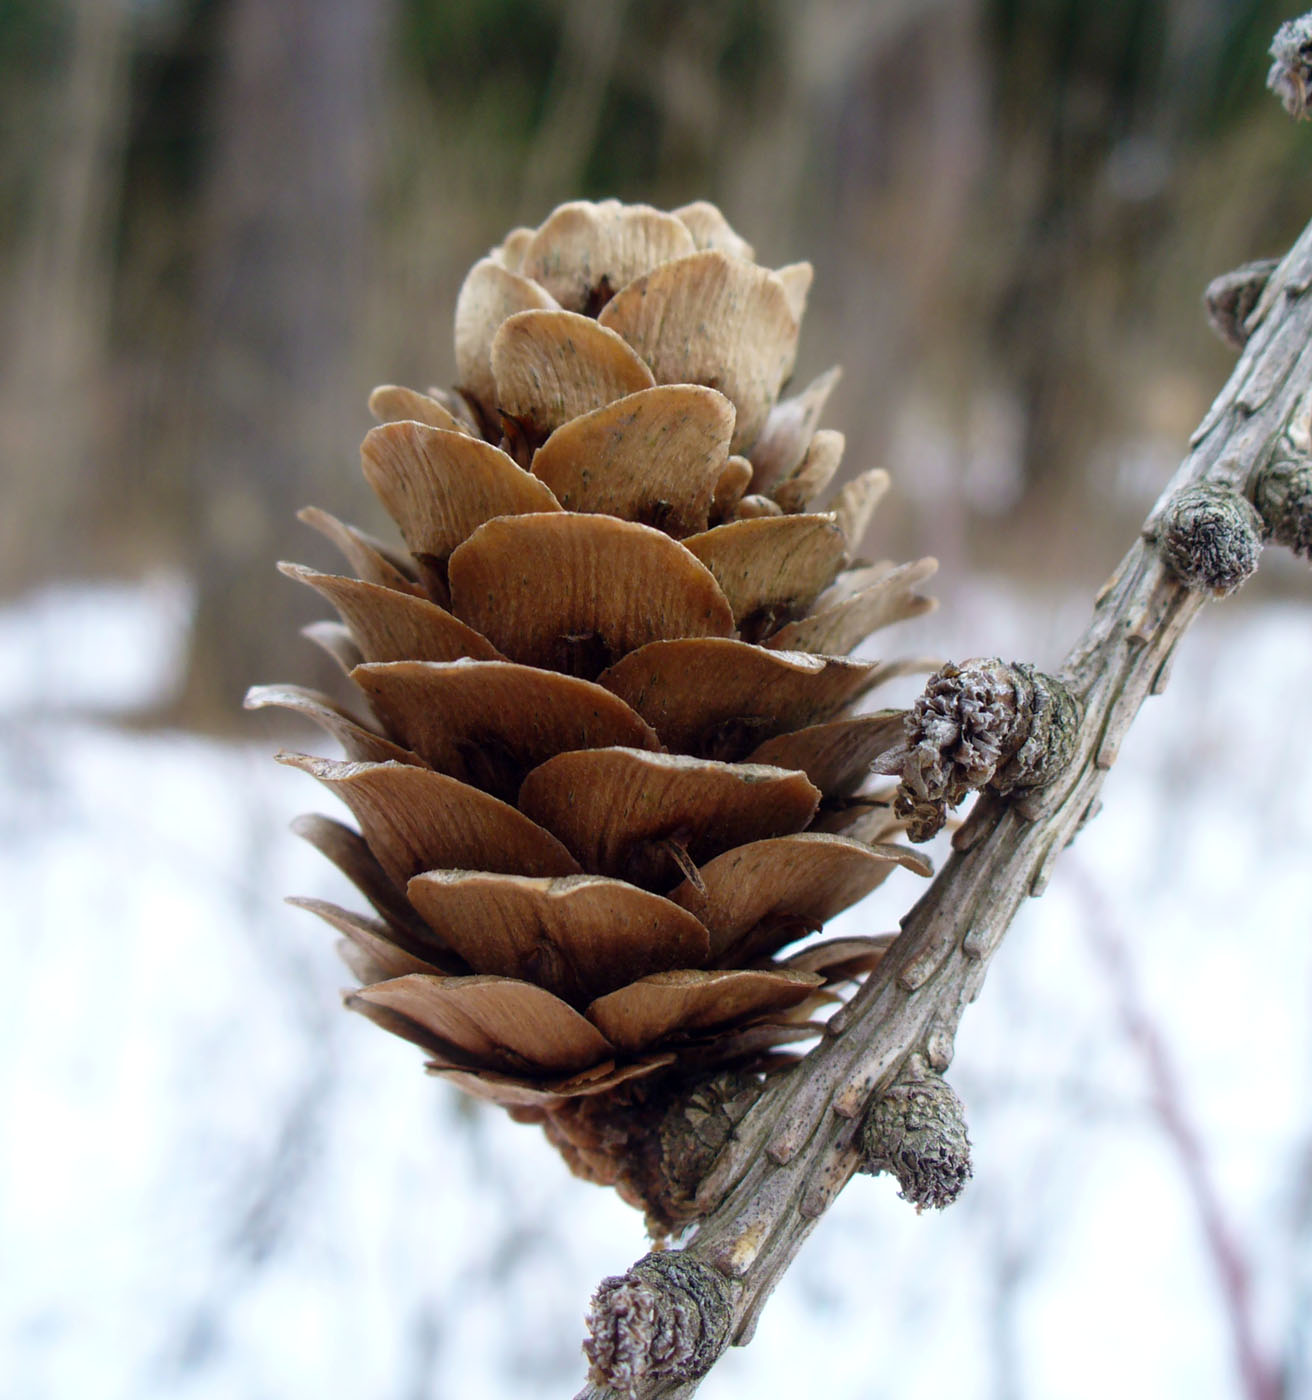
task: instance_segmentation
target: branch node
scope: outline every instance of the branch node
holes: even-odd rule
[[[1307,459],[1278,458],[1270,463],[1258,478],[1255,493],[1256,504],[1269,539],[1290,549],[1298,555],[1312,562],[1312,462]]]
[[[1312,14],[1284,22],[1276,33],[1269,51],[1274,60],[1267,77],[1267,87],[1279,98],[1287,113],[1298,120],[1307,119],[1312,113]]]
[[[870,1107],[862,1129],[862,1170],[873,1175],[888,1170],[898,1178],[902,1198],[912,1203],[918,1212],[926,1208],[940,1209],[953,1203],[972,1174],[969,1145],[962,1103],[943,1078],[911,1060],[904,1075]]]
[[[902,777],[893,809],[907,821],[910,840],[927,841],[943,827],[948,809],[959,804],[970,791],[985,788],[1001,795],[1026,792],[1054,781],[1069,761],[1080,720],[1079,704],[1062,683],[1024,663],[1007,664],[994,657],[943,666],[929,681],[905,719],[906,737],[903,745],[880,757],[878,770]]]
[[[759,1074],[727,1070],[695,1085],[687,1094],[674,1100],[658,1127],[663,1208],[673,1221],[682,1224],[703,1212],[697,1193],[744,1116],[760,1097],[766,1086]]]
[[[1164,562],[1178,580],[1190,589],[1207,591],[1220,598],[1236,590],[1256,569],[1262,544],[1262,522],[1252,504],[1231,487],[1202,483],[1179,490],[1167,505],[1157,529],[1157,543]]]
[[[930,1030],[926,1037],[926,1057],[931,1068],[941,1074],[950,1067],[954,1053],[954,1030],[946,1026],[939,1025]]]
[[[635,1397],[648,1382],[685,1382],[704,1376],[728,1344],[733,1315],[733,1286],[719,1271],[678,1251],[648,1254],[624,1275],[606,1278],[596,1290],[588,1318],[588,1337],[583,1346],[589,1362],[589,1380],[595,1385],[606,1385],[626,1397]]]
[[[1210,325],[1223,342],[1235,351],[1242,351],[1251,333],[1247,322],[1278,263],[1278,259],[1262,259],[1249,262],[1212,280],[1204,292],[1204,304]]]
[[[990,932],[985,928],[973,927],[964,934],[962,941],[961,950],[965,957],[975,960],[982,959],[988,951],[991,941]]]
[[[705,1078],[658,1077],[605,1094],[567,1099],[545,1111],[533,1109],[524,1112],[524,1120],[538,1122],[575,1175],[598,1184],[612,1186],[626,1202],[645,1212],[649,1235],[656,1241],[678,1232],[709,1209],[701,1193],[714,1166],[739,1124],[767,1088],[768,1078],[761,1073],[728,1069]]]

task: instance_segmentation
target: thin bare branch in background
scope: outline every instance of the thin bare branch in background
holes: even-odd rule
[[[1289,1257],[1292,1262],[1290,1285],[1292,1300],[1292,1323],[1281,1369],[1283,1392],[1290,1397],[1301,1397],[1312,1392],[1312,1128],[1310,1126],[1301,1149],[1295,1157],[1295,1168],[1290,1175],[1294,1185],[1289,1238]]]
[[[1124,1033],[1140,1062],[1149,1089],[1152,1111],[1171,1149],[1195,1209],[1206,1252],[1214,1268],[1224,1316],[1230,1329],[1238,1377],[1245,1400],[1282,1400],[1286,1394],[1277,1366],[1265,1355],[1255,1322],[1251,1267],[1211,1173],[1200,1135],[1192,1120],[1179,1075],[1166,1040],[1138,986],[1129,947],[1107,898],[1074,858],[1064,870],[1064,878],[1075,887],[1085,908],[1084,933],[1108,980]]]

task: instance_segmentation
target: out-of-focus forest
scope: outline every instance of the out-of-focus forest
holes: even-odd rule
[[[1312,135],[1263,90],[1270,41],[1289,0],[0,0],[0,866],[11,995],[0,1023],[0,1346],[6,1393],[28,1400],[257,1400],[261,1397],[554,1400],[582,1384],[581,1324],[591,1288],[645,1251],[639,1214],[570,1174],[542,1134],[423,1076],[415,1049],[337,1008],[342,973],[320,923],[277,903],[289,891],[358,902],[325,860],[280,827],[316,795],[269,758],[281,720],[239,707],[252,681],[334,686],[334,667],[294,633],[320,606],[272,567],[279,556],[336,568],[330,547],[293,518],[308,503],[388,534],[357,464],[373,384],[450,384],[454,301],[466,269],[505,233],[575,196],[718,203],[764,261],[815,263],[796,380],[845,366],[825,421],[847,433],[846,475],[879,464],[894,475],[870,538],[878,557],[940,556],[942,612],[887,634],[893,655],[1002,655],[1054,666],[1175,466],[1235,357],[1207,330],[1200,293],[1215,274],[1285,249],[1312,212]],[[1107,1395],[1312,1400],[1312,749],[1303,740],[1312,676],[1306,567],[1272,548],[1253,582],[1190,631],[1168,694],[1146,706],[1104,791],[1106,806],[1016,922],[961,1030],[951,1079],[967,1106],[976,1175],[953,1210],[916,1216],[887,1177],[852,1182],[783,1280],[752,1345],[725,1355],[701,1391],[707,1398],[823,1393],[835,1400],[1086,1400]],[[904,871],[829,925],[839,937],[891,931],[923,887]]]
[[[564,198],[614,195],[670,207],[702,196],[717,201],[766,261],[813,260],[817,274],[802,343],[799,379],[839,361],[846,370],[829,421],[848,433],[847,472],[878,462],[895,472],[882,538],[903,558],[930,550],[945,560],[945,590],[978,567],[1095,583],[1115,560],[1228,369],[1229,353],[1206,332],[1199,295],[1210,277],[1252,257],[1282,251],[1306,215],[1312,143],[1263,92],[1266,45],[1289,5],[1268,0],[438,0],[6,0],[0,8],[0,454],[7,480],[0,538],[0,589],[7,598],[56,577],[124,578],[164,564],[194,581],[198,598],[188,682],[169,719],[231,726],[243,687],[254,679],[310,679],[308,652],[286,658],[293,627],[314,606],[271,570],[277,556],[323,560],[292,512],[309,501],[377,526],[354,460],[373,383],[447,384],[454,373],[449,318],[463,271],[514,223],[535,223]]]

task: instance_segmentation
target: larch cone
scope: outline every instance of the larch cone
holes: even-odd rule
[[[917,590],[936,562],[869,563],[857,551],[888,476],[877,468],[858,475],[817,508],[841,462],[843,435],[817,425],[837,370],[785,399],[812,269],[805,263],[769,270],[709,203],[668,212],[610,201],[561,205],[537,230],[518,229],[469,271],[455,305],[456,390],[376,389],[362,470],[405,541],[395,549],[315,508],[302,516],[341,549],[348,573],[281,567],[322,594],[341,619],[309,628],[355,685],[351,705],[294,685],[255,687],[246,703],[290,707],[317,721],[346,751],[343,759],[281,754],[343,800],[357,826],[306,816],[296,828],[354,880],[373,913],[300,900],[342,935],[341,952],[360,983],[346,1005],[423,1049],[430,1071],[545,1127],[573,1168],[646,1207],[657,1230],[679,1223],[657,1128],[672,1108],[712,1124],[767,1075],[787,1072],[826,1009],[880,961],[886,938],[837,938],[789,950],[900,867],[927,875],[925,858],[897,842],[900,820],[866,785],[875,760],[903,740],[902,712],[867,708],[871,692],[900,667],[848,655],[870,632],[933,607]]]

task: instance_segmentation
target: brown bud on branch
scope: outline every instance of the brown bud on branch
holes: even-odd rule
[[[1312,113],[1312,15],[1305,15],[1281,24],[1274,38],[1269,51],[1274,61],[1267,76],[1267,86],[1281,101],[1287,113],[1298,120],[1307,119]]]
[[[1163,560],[1180,581],[1191,589],[1204,590],[1220,598],[1234,591],[1256,570],[1262,545],[1262,521],[1251,503],[1231,487],[1204,483],[1179,490],[1169,501],[1157,527],[1157,540]]]
[[[870,1107],[862,1128],[862,1170],[873,1175],[886,1170],[897,1176],[902,1198],[914,1204],[918,1211],[928,1208],[940,1209],[953,1203],[972,1174],[970,1148],[961,1101],[942,1077],[912,1062],[907,1073]]]
[[[595,1293],[588,1320],[589,1337],[584,1344],[591,1382],[629,1397],[651,1383],[691,1381],[705,1374],[727,1345],[733,1312],[732,1283],[718,1270],[678,1251],[648,1254],[624,1275],[606,1278]]]
[[[1277,264],[1277,259],[1262,259],[1249,262],[1212,280],[1204,292],[1204,304],[1211,327],[1230,348],[1241,352],[1249,338],[1248,319],[1255,308]]]
[[[970,791],[986,788],[1003,795],[1044,786],[1056,777],[1069,759],[1080,718],[1078,702],[1060,682],[1024,663],[1007,664],[994,657],[947,665],[932,677],[906,717],[906,742],[879,759],[878,770],[902,778],[895,802],[895,813],[907,819],[910,840],[926,841],[938,832],[945,822],[947,809],[960,803]]]
[[[1312,562],[1312,462],[1305,458],[1292,459],[1281,458],[1272,462],[1259,477],[1255,493],[1257,508],[1270,539]]]
[[[727,1069],[706,1078],[680,1076],[652,1077],[612,1093],[574,1097],[548,1107],[517,1110],[519,1121],[539,1123],[577,1177],[614,1188],[622,1199],[645,1213],[648,1232],[655,1242],[676,1234],[706,1210],[697,1193],[738,1124],[767,1088],[768,1075],[751,1070]]]
[[[688,1092],[674,1099],[661,1122],[658,1132],[660,1146],[659,1203],[665,1219],[660,1223],[685,1224],[702,1212],[695,1195],[744,1115],[757,1102],[766,1086],[763,1076],[747,1072],[728,1070],[692,1086]],[[650,1200],[659,1193],[649,1191],[649,1216],[654,1212]]]

